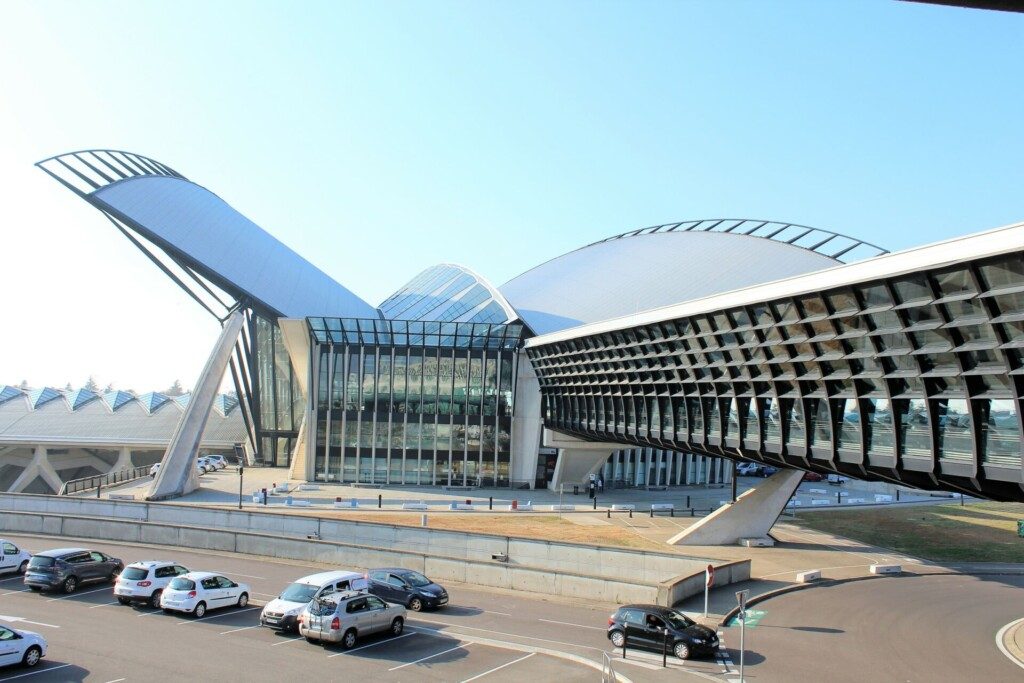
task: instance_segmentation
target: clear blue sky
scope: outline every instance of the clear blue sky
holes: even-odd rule
[[[542,260],[620,231],[674,220],[729,216],[786,220],[844,232],[897,249],[1024,220],[1024,15],[893,2],[394,2],[388,3],[8,2],[0,34],[0,208],[8,318],[0,354],[0,383],[79,384],[89,377],[142,391],[169,385],[176,377],[190,387],[217,332],[216,325],[92,210],[30,165],[48,155],[80,148],[119,148],[153,156],[212,190],[368,301],[377,303],[423,268],[440,261],[462,262],[499,284]]]

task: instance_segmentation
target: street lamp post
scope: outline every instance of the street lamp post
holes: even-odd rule
[[[239,510],[243,509],[242,508],[243,486],[243,479],[244,467],[241,463],[238,467],[239,483],[238,506]]]
[[[744,672],[745,636],[745,610],[747,599],[749,594],[749,590],[742,590],[735,593],[739,606],[738,617],[740,621],[740,644],[739,669],[740,683],[745,683]]]

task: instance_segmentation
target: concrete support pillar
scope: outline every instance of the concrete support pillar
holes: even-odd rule
[[[669,540],[669,545],[733,545],[746,538],[766,538],[803,478],[803,472],[799,470],[784,469],[769,477],[756,487],[741,494],[734,503],[725,505]]]
[[[109,472],[116,472],[133,467],[131,456],[131,449],[128,447],[122,447],[119,451],[118,459],[110,469]]]
[[[189,402],[177,426],[162,460],[162,465],[149,490],[147,500],[163,500],[182,496],[198,488],[198,479],[195,464],[200,442],[215,398],[235,344],[244,323],[243,311],[237,309],[229,316],[198,380]]]
[[[560,451],[549,489],[557,492],[562,485],[569,487],[575,484],[585,487],[589,482],[590,475],[596,473],[607,460],[610,454],[621,447],[617,444],[588,442],[545,429],[543,433],[543,442],[546,447],[557,447]]]
[[[55,493],[59,491],[62,486],[63,482],[48,460],[46,447],[36,445],[32,458],[21,473],[8,489],[11,492],[22,492],[38,477],[42,477]]]

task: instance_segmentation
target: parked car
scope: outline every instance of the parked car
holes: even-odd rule
[[[199,457],[197,460],[197,465],[202,468],[204,474],[205,473],[210,472],[216,469],[214,465],[205,457]]]
[[[160,470],[161,466],[161,463],[155,463],[151,468],[149,472],[150,476],[155,477]]]
[[[824,475],[816,472],[805,472],[803,477],[803,481],[808,482],[820,482],[825,479]]]
[[[73,593],[82,583],[111,581],[115,580],[124,567],[123,561],[100,552],[79,548],[64,548],[40,552],[30,559],[23,582],[34,591],[59,589],[68,594]]]
[[[743,476],[755,476],[759,471],[761,466],[759,464],[751,462],[742,462],[737,465],[736,470],[737,474]]]
[[[227,461],[223,456],[219,455],[207,455],[206,458],[209,463],[213,465],[217,469],[225,469],[227,466]]]
[[[35,667],[47,653],[47,641],[37,633],[29,631],[24,631],[0,625],[0,666],[21,664],[27,667]]]
[[[828,474],[827,477],[827,484],[832,485],[840,486],[848,482],[849,478],[845,476],[837,474]]]
[[[144,603],[154,608],[160,607],[160,599],[163,591],[175,577],[188,573],[188,569],[172,562],[160,561],[142,561],[132,563],[123,569],[115,584],[114,595],[118,602],[124,606],[134,602]]]
[[[395,637],[403,632],[407,609],[402,605],[388,604],[374,595],[351,593],[340,593],[309,603],[299,615],[299,633],[310,642],[323,641],[340,644],[345,650],[354,647],[359,637],[379,632],[388,632]]]
[[[698,624],[677,610],[650,604],[634,604],[620,607],[609,619],[607,636],[615,647],[620,648],[624,645],[661,651],[667,633],[669,650],[678,658],[684,660],[696,655],[714,656],[719,646],[717,634],[711,629]]]
[[[446,590],[418,572],[399,568],[381,568],[370,570],[367,575],[369,582],[368,591],[388,602],[401,604],[414,611],[439,608],[448,603],[449,597]]]
[[[0,573],[16,572],[23,575],[26,571],[32,555],[11,542],[4,539],[0,539]]]
[[[197,618],[201,618],[210,610],[231,606],[243,608],[248,604],[251,591],[248,585],[234,582],[222,575],[209,572],[188,572],[172,579],[161,595],[160,606],[167,613],[174,611],[188,613]]]
[[[776,467],[772,466],[765,466],[759,470],[759,476],[764,477],[768,477],[777,473],[780,470]]]
[[[208,471],[208,469],[203,463],[196,461],[195,466],[198,475],[205,475]]]
[[[290,584],[279,596],[266,604],[261,614],[260,624],[276,630],[291,631],[298,631],[298,617],[302,610],[313,600],[337,593],[353,591],[358,592],[365,591],[369,583],[363,574],[346,571],[330,571],[303,577]]]

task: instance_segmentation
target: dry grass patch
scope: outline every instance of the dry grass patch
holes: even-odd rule
[[[858,510],[838,510],[830,512],[798,512],[796,522],[803,526],[857,540],[864,543],[935,561],[1024,563],[1024,538],[1017,537],[1017,520],[1024,519],[1024,503],[988,503],[952,504],[907,507],[899,506]]]

